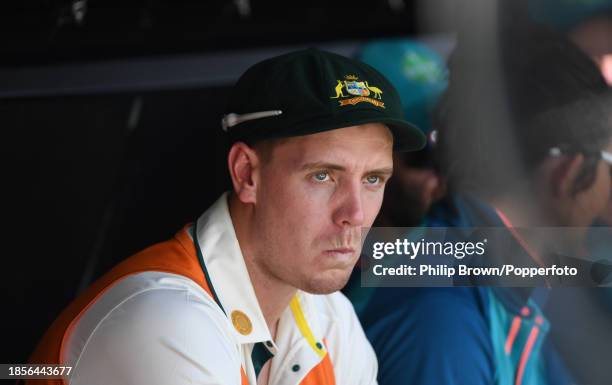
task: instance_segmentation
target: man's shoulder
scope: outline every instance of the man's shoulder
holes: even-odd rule
[[[80,315],[76,320],[67,337],[67,360],[76,359],[88,348],[81,341],[104,341],[108,343],[129,335],[129,339],[144,341],[149,340],[153,341],[166,338],[173,339],[185,335],[185,331],[206,330],[206,334],[201,336],[209,341],[225,342],[230,346],[233,342],[233,334],[228,326],[228,322],[222,311],[210,296],[198,284],[186,277],[165,272],[147,271],[126,277],[116,282],[96,298]]]
[[[123,312],[132,311],[166,314],[170,316],[192,312],[200,315],[208,314],[212,316],[224,316],[222,311],[211,296],[197,283],[186,276],[167,272],[155,271],[145,271],[121,278],[113,283],[88,306],[86,313],[93,314],[98,314],[100,318],[108,317],[108,315],[119,310]]]
[[[82,380],[74,383],[88,383],[88,379],[95,379],[102,383],[123,383],[121,373],[129,373],[137,378],[134,382],[151,384],[176,383],[183,379],[197,380],[203,383],[239,383],[241,360],[236,347],[237,343],[228,320],[213,299],[197,284],[186,277],[168,273],[149,271],[130,276],[118,282],[101,295],[81,316],[66,341],[63,362],[75,367],[75,376]]]

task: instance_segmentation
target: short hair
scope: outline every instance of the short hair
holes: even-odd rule
[[[275,147],[285,142],[291,138],[289,137],[285,137],[281,138],[275,138],[259,140],[255,142],[250,143],[249,146],[255,150],[259,157],[263,165],[268,164],[273,158],[273,154]]]

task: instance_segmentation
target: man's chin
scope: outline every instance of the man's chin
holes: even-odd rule
[[[334,274],[330,274],[329,272],[321,274],[322,276],[308,281],[300,290],[313,294],[330,294],[340,290],[346,285],[350,277],[350,271],[347,273],[343,271],[338,271]]]

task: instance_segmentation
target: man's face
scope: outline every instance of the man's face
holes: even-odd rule
[[[392,171],[392,137],[388,128],[380,123],[350,127],[284,140],[274,146],[268,160],[264,161],[257,174],[256,201],[254,207],[256,242],[254,260],[266,275],[291,286],[312,293],[329,293],[340,289],[345,285],[361,251],[361,228],[371,226],[381,206],[385,184]]]

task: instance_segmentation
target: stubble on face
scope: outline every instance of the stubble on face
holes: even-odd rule
[[[380,124],[369,124],[329,131],[286,140],[274,147],[266,164],[262,166],[259,176],[254,225],[257,233],[256,262],[270,279],[312,293],[322,294],[337,291],[345,285],[361,251],[361,227],[370,227],[380,208],[384,189],[384,182],[376,185],[364,184],[364,177],[368,182],[375,179],[368,172],[392,169],[392,138],[389,129]]]

